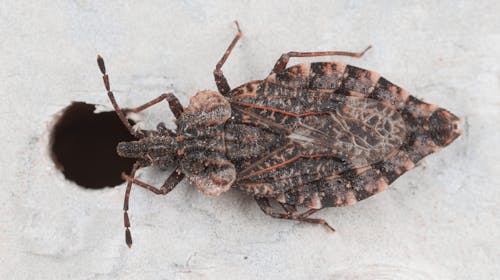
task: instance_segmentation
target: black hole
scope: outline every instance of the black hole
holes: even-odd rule
[[[130,171],[135,160],[118,157],[116,150],[117,142],[134,140],[117,116],[114,111],[94,114],[95,105],[78,102],[74,102],[64,110],[63,114],[57,121],[53,129],[51,137],[51,146],[52,156],[57,166],[63,173],[67,179],[75,182],[79,185],[88,188],[97,189],[122,184],[121,173]]]

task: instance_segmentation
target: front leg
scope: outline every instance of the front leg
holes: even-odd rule
[[[282,213],[273,207],[271,205],[268,198],[263,198],[255,197],[256,202],[264,213],[274,218],[294,220],[304,222],[324,225],[330,229],[330,230],[335,231],[335,229],[329,225],[326,221],[322,219],[312,218],[307,217],[322,209],[310,209],[302,213],[298,213],[294,207],[286,204],[281,204],[284,209],[287,213]]]
[[[126,117],[125,113],[129,112],[133,112],[137,113],[142,111],[164,100],[168,102],[171,110],[176,118],[180,118],[179,117],[183,111],[183,107],[173,93],[167,93],[163,94],[155,99],[135,108],[129,109],[123,109],[119,106],[113,93],[110,87],[109,77],[106,71],[104,60],[99,54],[97,60],[98,65],[100,70],[103,75],[103,80],[107,94],[117,115],[123,124],[128,130],[130,134],[136,137],[142,136],[135,131],[133,129]]]
[[[175,188],[176,185],[180,183],[185,176],[184,174],[175,170],[170,175],[166,180],[164,184],[159,188],[153,186],[137,179],[124,174],[122,174],[122,178],[129,182],[130,182],[151,191],[156,194],[160,195],[165,195]]]
[[[219,91],[222,95],[226,95],[230,90],[230,87],[221,69],[223,65],[229,56],[231,52],[235,46],[238,40],[242,37],[242,33],[240,29],[239,25],[237,21],[235,21],[236,26],[238,31],[236,35],[224,54],[217,64],[213,73],[217,87]]]
[[[167,101],[172,112],[176,118],[179,118],[183,111],[183,108],[178,99],[173,93],[164,93],[158,97],[142,105],[135,108],[125,110],[128,112],[131,112],[138,113],[164,100],[166,100]]]

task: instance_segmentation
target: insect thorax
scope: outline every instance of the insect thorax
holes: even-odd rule
[[[234,165],[226,158],[226,148],[224,140],[224,124],[231,116],[231,108],[229,103],[223,96],[218,93],[210,91],[202,91],[191,97],[189,106],[187,107],[177,121],[177,130],[178,154],[180,158],[180,166],[182,171],[193,184],[201,191],[209,195],[218,195],[230,189],[231,186],[236,178],[236,173]]]

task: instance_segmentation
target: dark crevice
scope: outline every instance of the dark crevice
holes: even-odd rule
[[[97,189],[119,185],[123,182],[121,178],[121,173],[130,171],[135,160],[118,157],[116,147],[119,141],[130,141],[134,139],[120,121],[114,111],[98,113],[94,113],[95,105],[78,102],[74,102],[63,111],[52,130],[50,147],[53,159],[57,166],[63,173],[66,178],[85,188]]]

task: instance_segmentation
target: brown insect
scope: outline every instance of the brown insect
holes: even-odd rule
[[[449,144],[461,134],[457,127],[460,119],[444,109],[421,101],[374,72],[339,62],[304,63],[285,68],[291,57],[341,56],[361,57],[370,47],[359,53],[333,51],[321,52],[287,52],[280,57],[269,75],[263,80],[251,81],[231,90],[221,69],[242,34],[237,23],[238,32],[213,71],[218,92],[207,90],[199,92],[191,98],[189,106],[184,109],[173,94],[167,93],[137,108],[122,110],[118,105],[111,90],[103,59],[99,55],[97,59],[108,95],[119,118],[137,141],[119,143],[117,149],[119,156],[137,159],[130,174],[123,177],[128,181],[124,203],[124,222],[126,229],[126,242],[129,248],[132,244],[128,211],[129,194],[133,183],[157,194],[167,194],[185,177],[202,192],[208,195],[219,195],[232,187],[253,195],[261,210],[272,217],[325,225],[333,230],[323,219],[309,217],[324,207],[346,206],[367,198],[381,191],[423,158]],[[168,130],[161,122],[156,130],[133,130],[126,117],[127,112],[139,112],[158,103],[166,99],[176,119],[177,131]],[[136,169],[146,166],[156,166],[160,168],[176,167],[159,189],[135,178]],[[283,209],[274,208],[270,201],[276,201]],[[303,212],[297,210],[298,205],[309,209]]]

